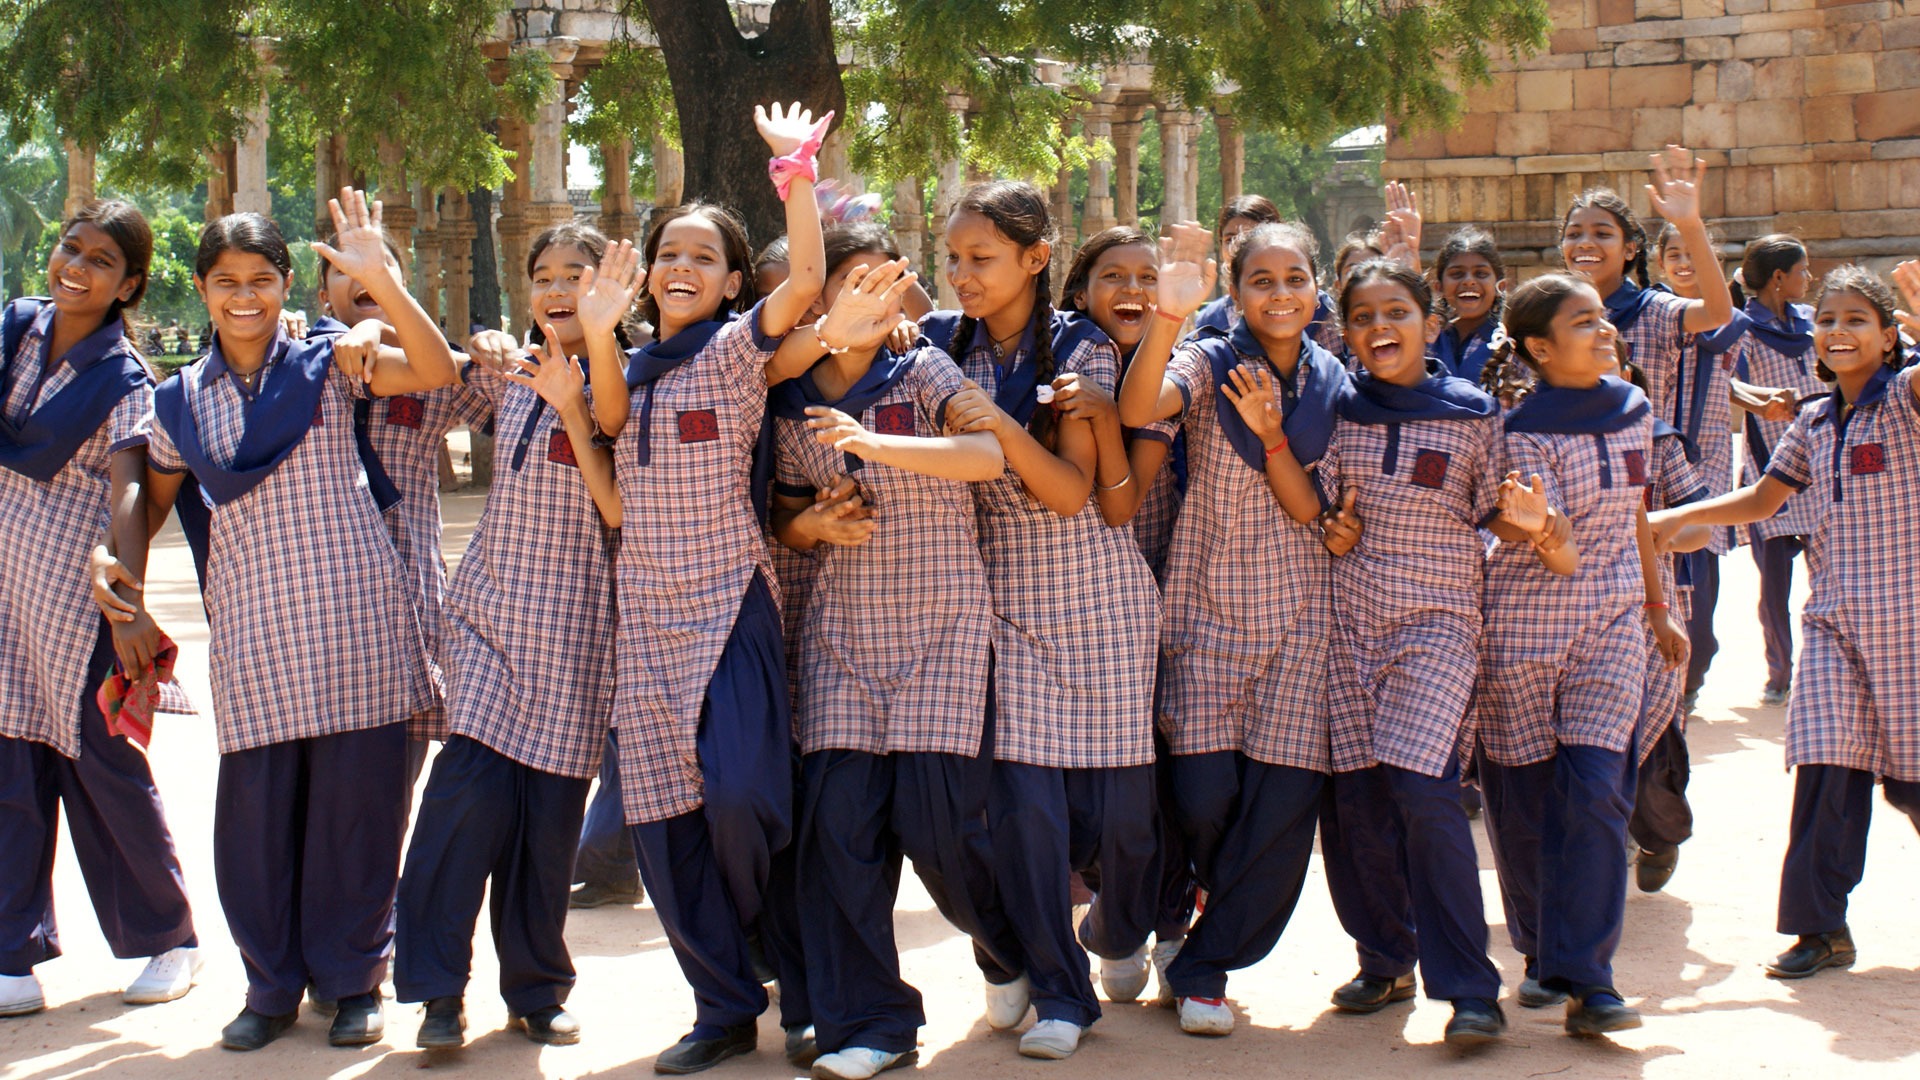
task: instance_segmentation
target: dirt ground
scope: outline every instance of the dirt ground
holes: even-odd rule
[[[1877,800],[1867,880],[1853,897],[1852,924],[1861,954],[1856,970],[1789,984],[1764,978],[1759,964],[1787,944],[1771,930],[1791,785],[1782,767],[1783,711],[1756,706],[1764,675],[1750,558],[1729,556],[1718,626],[1723,642],[1691,730],[1697,832],[1664,894],[1632,896],[1616,965],[1619,987],[1646,1015],[1646,1026],[1612,1041],[1577,1041],[1561,1034],[1559,1010],[1521,1011],[1510,998],[1520,962],[1506,940],[1494,871],[1481,833],[1483,880],[1496,961],[1507,975],[1512,1033],[1506,1045],[1463,1059],[1440,1043],[1446,1003],[1422,1001],[1368,1018],[1334,1013],[1326,995],[1355,971],[1354,951],[1331,912],[1317,862],[1298,911],[1274,954],[1231,981],[1239,1028],[1224,1041],[1183,1036],[1170,1013],[1144,1005],[1112,1005],[1073,1059],[1051,1064],[1017,1057],[1015,1035],[989,1032],[970,951],[908,874],[896,918],[905,972],[927,998],[920,1070],[943,1077],[1045,1076],[1058,1080],[1117,1077],[1389,1077],[1403,1074],[1536,1077],[1914,1077],[1920,1067],[1920,933],[1913,928],[1920,883],[1920,840],[1902,817]],[[574,1047],[542,1048],[506,1031],[487,932],[482,928],[468,1004],[471,1042],[462,1053],[429,1055],[413,1048],[417,1008],[390,1005],[387,1039],[358,1051],[327,1047],[325,1019],[306,1015],[292,1032],[262,1052],[241,1055],[218,1048],[219,1030],[242,1006],[245,977],[221,916],[209,854],[216,750],[207,717],[162,717],[152,755],[194,899],[207,965],[196,990],[178,1003],[125,1007],[118,996],[141,962],[112,959],[99,935],[75,861],[63,838],[55,883],[66,957],[38,968],[50,1007],[35,1017],[0,1021],[0,1080],[78,1077],[398,1077],[426,1067],[448,1076],[636,1077],[691,1024],[692,1002],[650,907],[576,911],[567,930],[580,978],[570,1006],[582,1020],[585,1039]],[[149,601],[183,647],[182,675],[199,702],[207,703],[205,629],[184,548],[171,532],[157,553]],[[772,1014],[762,1019],[760,1053],[722,1065],[711,1075],[741,1080],[795,1076],[780,1054],[781,1032]],[[447,500],[449,558],[458,557],[482,505],[477,495]]]

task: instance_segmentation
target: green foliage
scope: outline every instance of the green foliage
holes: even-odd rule
[[[631,140],[636,147],[648,144],[657,133],[677,148],[680,144],[679,124],[664,59],[658,50],[623,38],[609,43],[605,61],[586,76],[575,98],[577,120],[568,125],[571,139],[595,147],[622,139]]]
[[[30,292],[36,279],[29,251],[48,221],[58,219],[65,193],[64,174],[59,157],[38,141],[18,144],[0,134],[0,295],[9,298]]]

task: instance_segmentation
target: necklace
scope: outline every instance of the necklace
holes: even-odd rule
[[[253,393],[257,387],[263,367],[247,373],[234,373],[249,393]]]
[[[997,359],[1002,358],[1007,354],[1007,343],[1015,341],[1024,334],[1027,328],[1023,327],[1004,338],[993,338],[989,330],[990,343]]]

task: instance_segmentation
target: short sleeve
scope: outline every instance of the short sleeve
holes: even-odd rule
[[[1883,410],[1909,439],[1920,438],[1920,401],[1915,398],[1914,382],[1915,374],[1920,368],[1908,367],[1894,375],[1886,391],[1887,400]]]
[[[1309,473],[1319,492],[1323,506],[1331,507],[1339,503],[1344,482],[1341,471],[1345,443],[1353,430],[1351,422],[1336,419],[1334,430],[1326,448]]]
[[[716,333],[707,347],[727,370],[727,382],[745,393],[753,391],[751,384],[757,384],[757,393],[763,395],[766,390],[764,369],[785,336],[768,336],[761,331],[761,318],[766,304],[763,298],[742,316],[731,320]]]
[[[1489,418],[1476,422],[1481,454],[1480,467],[1475,477],[1474,488],[1470,494],[1471,520],[1476,523],[1488,522],[1497,512],[1499,488],[1505,474],[1503,466],[1501,447],[1503,432],[1503,419],[1497,414]]]
[[[463,424],[476,431],[484,431],[491,427],[497,404],[464,380],[465,384],[447,388],[451,399],[452,425],[456,427]]]
[[[511,384],[489,368],[476,361],[469,360],[462,369],[463,396],[469,399],[479,399],[462,408],[471,415],[485,415],[484,423],[488,423],[500,411],[507,389]]]
[[[1176,349],[1167,364],[1165,377],[1179,389],[1183,399],[1182,411],[1171,419],[1184,421],[1196,398],[1211,392],[1212,366],[1197,346],[1185,345]]]
[[[142,382],[123,396],[108,416],[106,424],[110,454],[147,443],[153,414],[153,388]]]
[[[775,467],[775,493],[792,497],[811,497],[816,490],[806,477],[801,459],[803,447],[799,444],[810,436],[803,424],[770,416],[765,422],[775,425],[774,455]]]
[[[964,378],[950,356],[936,346],[919,349],[912,374],[912,387],[922,424],[926,429],[938,432],[944,430],[947,406],[953,396],[964,388]]]
[[[332,366],[328,372],[328,381],[332,389],[350,402],[369,398],[369,393],[365,382],[348,374],[337,366]]]
[[[171,434],[153,411],[150,401],[148,411],[142,423],[147,435],[148,459],[150,467],[162,473],[184,473],[187,468]],[[174,377],[184,378],[184,374]]]
[[[1531,433],[1517,432],[1506,432],[1502,442],[1504,448],[1505,464],[1501,471],[1502,477],[1507,472],[1517,472],[1522,485],[1530,484],[1532,475],[1539,475],[1549,505],[1564,512],[1566,508],[1561,489],[1558,466],[1558,456],[1548,438]]]
[[[1817,403],[1801,412],[1776,444],[1767,465],[1766,473],[1797,491],[1804,489],[1812,483],[1810,425],[1814,418],[1825,411],[1824,403]]]
[[[1110,342],[1082,342],[1068,357],[1056,357],[1056,371],[1061,374],[1076,373],[1094,382],[1110,395],[1117,393],[1119,374],[1118,352]]]
[[[1657,489],[1654,494],[1655,505],[1661,508],[1669,508],[1700,500],[1706,496],[1706,489],[1692,463],[1687,459],[1684,442],[1678,437],[1665,437],[1654,440],[1659,462]]]

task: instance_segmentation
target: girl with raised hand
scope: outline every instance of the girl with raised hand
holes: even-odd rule
[[[257,214],[232,214],[206,226],[195,258],[195,280],[216,331],[211,352],[156,390],[148,469],[115,510],[119,555],[136,579],[144,574],[148,541],[191,471],[198,488],[185,494],[211,506],[206,592],[216,727],[221,753],[214,823],[215,868],[224,910],[248,972],[247,1006],[223,1032],[223,1046],[256,1050],[286,1031],[310,982],[316,999],[338,1002],[328,1039],[337,1046],[377,1042],[385,1028],[379,993],[391,944],[392,908],[408,805],[406,721],[432,701],[424,648],[403,564],[384,526],[355,438],[352,403],[363,397],[424,392],[454,381],[453,355],[386,255],[377,204],[345,188],[332,205],[337,241],[314,250],[361,285],[390,318],[399,347],[378,349],[357,378],[335,363],[345,335],[322,333],[291,342],[280,328],[280,314],[291,280],[291,256],[275,225]]]
[[[617,694],[613,716],[624,805],[648,893],[698,1004],[694,1029],[653,1063],[659,1073],[690,1073],[756,1048],[756,1018],[769,1001],[752,963],[750,938],[759,933],[779,974],[791,1058],[804,1063],[813,1057],[803,963],[784,931],[793,897],[768,885],[793,825],[793,753],[781,627],[759,515],[771,485],[757,486],[755,465],[770,380],[798,373],[769,371],[777,345],[808,311],[825,278],[819,219],[812,192],[816,153],[830,120],[795,107],[755,110],[760,132],[776,156],[770,168],[786,207],[791,275],[757,303],[745,227],[731,210],[698,201],[657,212],[645,240],[642,317],[656,328],[653,344],[624,351],[610,331],[588,334],[594,420],[612,446],[625,526],[614,569],[619,618],[614,647]],[[835,346],[854,336],[847,315],[828,315],[819,336]]]
[[[1635,791],[1636,737],[1643,721],[1649,626],[1670,666],[1684,659],[1685,639],[1664,598],[1643,504],[1652,450],[1653,415],[1644,393],[1613,376],[1619,340],[1597,291],[1581,278],[1553,273],[1525,283],[1508,298],[1495,363],[1520,360],[1539,382],[1505,418],[1503,519],[1490,526],[1501,541],[1489,557],[1480,671],[1476,699],[1480,777],[1511,938],[1526,962],[1519,1003],[1533,1009],[1566,1000],[1568,1033],[1594,1035],[1640,1026],[1640,1018],[1614,989],[1611,963],[1624,917],[1627,825]],[[1566,517],[1570,538],[1555,519]]]
[[[1498,973],[1489,958],[1475,850],[1460,796],[1460,747],[1477,674],[1484,594],[1483,522],[1501,516],[1501,428],[1497,402],[1426,352],[1442,331],[1425,278],[1403,264],[1378,259],[1359,266],[1341,293],[1342,322],[1362,370],[1348,377],[1337,404],[1339,420],[1317,470],[1317,487],[1289,454],[1278,455],[1284,508],[1295,521],[1310,525],[1332,501],[1359,538],[1330,535],[1334,599],[1328,682],[1332,721],[1332,777],[1320,820],[1329,889],[1342,924],[1358,943],[1360,972],[1332,995],[1341,1010],[1367,1014],[1414,996],[1417,961],[1429,997],[1454,1004],[1444,1039],[1458,1046],[1479,1046],[1505,1035]],[[1279,417],[1264,406],[1248,422],[1271,430]],[[1248,404],[1270,400],[1256,369]]]
[[[1230,264],[1233,247],[1242,236],[1257,225],[1282,222],[1283,216],[1271,200],[1259,194],[1246,194],[1224,203],[1219,213],[1214,232],[1217,239],[1217,266]],[[1193,316],[1195,328],[1211,327],[1226,332],[1231,330],[1238,315],[1229,291],[1202,306]]]
[[[1049,280],[1054,233],[1045,198],[1029,183],[1002,181],[975,185],[964,191],[946,225],[947,273],[963,308],[927,316],[922,331],[956,358],[969,386],[948,406],[947,423],[952,434],[991,432],[1003,450],[1007,471],[975,489],[980,543],[993,599],[993,670],[988,705],[994,764],[988,811],[1000,893],[1017,939],[1017,954],[975,950],[988,982],[987,1020],[998,1031],[1017,1026],[1032,1002],[1039,1020],[1019,1041],[1022,1055],[1045,1058],[1068,1057],[1099,1014],[1082,946],[1102,958],[1102,981],[1123,997],[1144,988],[1160,878],[1151,735],[1152,657],[1159,609],[1151,575],[1130,536],[1088,511],[1089,496],[1137,483],[1119,438],[1102,439],[1087,415],[1117,384],[1118,352],[1091,319],[1067,319],[1053,310]],[[1073,870],[1098,883],[1096,902],[1075,937],[1067,883]]]
[[[797,852],[800,911],[819,1057],[812,1075],[855,1080],[913,1063],[923,1015],[919,993],[901,978],[891,919],[902,857],[910,858],[944,915],[976,939],[998,944],[1011,935],[994,895],[991,863],[984,823],[990,760],[984,729],[991,606],[968,483],[996,478],[1004,467],[998,442],[988,433],[942,435],[946,411],[965,381],[946,353],[928,342],[899,354],[886,346],[887,319],[772,390],[776,446],[775,531],[784,544],[816,554],[819,572],[798,626],[795,720],[803,761]],[[879,226],[860,224],[829,228],[825,238],[825,307],[879,296],[892,310],[912,282]],[[815,496],[851,485],[860,495],[831,505]],[[872,620],[875,610],[895,613],[884,626]]]
[[[1854,964],[1857,952],[1847,924],[1848,897],[1863,877],[1874,786],[1881,780],[1887,800],[1920,825],[1920,694],[1912,673],[1920,669],[1920,639],[1911,625],[1920,600],[1913,577],[1904,572],[1906,535],[1888,525],[1920,517],[1920,395],[1912,368],[1901,369],[1902,352],[1892,291],[1863,268],[1848,266],[1827,275],[1813,319],[1815,369],[1835,392],[1802,405],[1799,417],[1772,448],[1766,476],[1740,491],[1653,515],[1653,526],[1664,543],[1689,526],[1746,524],[1771,518],[1799,491],[1810,497],[1814,508],[1807,546],[1811,591],[1804,612],[1799,674],[1788,710],[1786,762],[1796,775],[1787,849],[1782,871],[1777,929],[1798,939],[1766,967],[1775,978],[1795,979]],[[1908,304],[1920,302],[1920,267],[1905,263],[1895,274],[1908,287]]]
[[[4,308],[0,373],[0,529],[10,564],[0,586],[0,834],[8,838],[0,848],[0,1017],[38,1012],[46,1003],[34,966],[61,955],[52,902],[52,873],[61,807],[105,937],[116,957],[151,957],[122,999],[134,1005],[169,1001],[189,992],[202,962],[181,872],[148,759],[110,726],[96,696],[116,667],[128,680],[157,679],[161,634],[144,614],[137,623],[104,623],[88,595],[87,559],[111,520],[116,480],[123,494],[144,472],[153,376],[127,336],[127,322],[147,289],[153,242],[149,225],[133,206],[120,201],[95,201],[65,221],[47,262],[48,297],[17,298]],[[146,524],[128,518],[120,527],[130,534]]]
[[[1483,230],[1470,226],[1457,230],[1440,246],[1432,275],[1448,320],[1432,346],[1432,353],[1445,364],[1450,374],[1478,385],[1492,349],[1491,342],[1500,324],[1501,306],[1507,289],[1505,266],[1493,237]]]
[[[1192,1034],[1225,1035],[1234,1025],[1225,997],[1228,972],[1257,963],[1277,942],[1304,883],[1329,753],[1325,672],[1330,593],[1328,556],[1317,530],[1287,519],[1274,495],[1275,459],[1291,442],[1300,461],[1315,466],[1328,443],[1344,373],[1338,360],[1306,336],[1318,295],[1312,235],[1296,224],[1262,224],[1235,246],[1229,281],[1241,319],[1230,334],[1202,330],[1163,363],[1142,346],[1127,374],[1119,400],[1122,422],[1137,425],[1177,418],[1189,441],[1190,483],[1169,554],[1165,588],[1167,616],[1159,673],[1159,723],[1171,747],[1173,817],[1209,903],[1166,973],[1177,999],[1181,1028]],[[1180,275],[1162,262],[1163,281]]]
[[[527,261],[537,352],[513,359],[498,372],[478,362],[467,365],[468,388],[486,403],[498,436],[496,469],[484,511],[453,581],[445,631],[450,735],[429,776],[408,849],[397,908],[397,998],[427,1003],[416,1045],[450,1049],[464,1044],[464,1000],[481,898],[490,888],[493,939],[500,959],[500,987],[513,1025],[537,1043],[567,1044],[579,1041],[579,1022],[563,1008],[575,978],[563,934],[575,853],[589,787],[600,766],[612,710],[613,552],[622,512],[609,450],[596,445],[583,368],[588,334],[622,334],[638,263],[630,244],[614,247],[593,227],[567,222],[534,239]]]
[[[1824,390],[1815,371],[1813,310],[1803,303],[1812,281],[1806,248],[1795,238],[1781,233],[1755,240],[1747,249],[1740,273],[1750,294],[1744,312],[1751,324],[1734,373],[1739,380],[1792,393],[1785,399],[1799,402]],[[1794,559],[1802,553],[1820,515],[1817,496],[1795,491],[1773,515],[1752,524],[1749,530],[1754,560],[1760,572],[1759,613],[1769,674],[1761,699],[1763,706],[1788,704],[1794,656],[1790,599]],[[1746,409],[1746,477],[1754,482],[1768,473],[1774,447],[1783,439],[1792,419],[1781,405],[1762,410]]]

